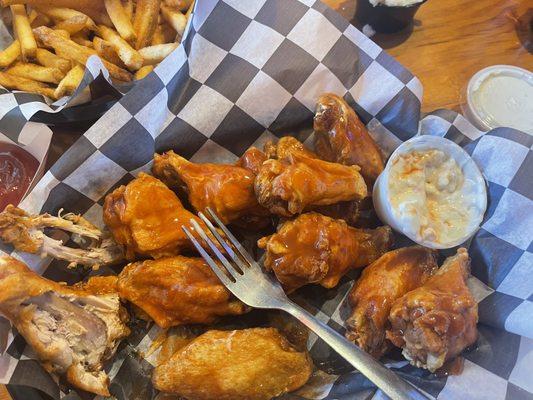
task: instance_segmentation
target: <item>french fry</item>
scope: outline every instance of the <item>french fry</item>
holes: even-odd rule
[[[126,14],[127,15],[130,22],[132,22],[134,17],[134,5],[133,0],[124,0],[122,4]]]
[[[195,1],[196,0],[192,0],[187,11],[185,15],[188,21],[188,19],[189,19],[194,7]]]
[[[143,60],[139,52],[134,49],[114,30],[104,26],[100,25],[98,28],[98,32],[101,37],[110,43],[114,46],[117,53],[120,58],[129,69],[134,70],[138,70],[143,64]]]
[[[113,24],[121,37],[126,41],[132,43],[135,41],[136,37],[131,21],[122,5],[121,0],[104,0],[106,9]]]
[[[66,39],[70,39],[70,35],[67,31],[59,29],[55,29],[53,30],[57,33],[56,34]]]
[[[190,0],[164,0],[164,4],[171,8],[178,9],[181,11],[186,11],[192,3],[194,1]]]
[[[48,83],[59,83],[64,76],[64,73],[60,70],[56,68],[44,67],[36,64],[28,63],[17,63],[10,67],[5,72],[9,74],[41,82]]]
[[[68,56],[68,58],[84,65],[89,57],[96,54],[96,50],[81,46],[71,40],[66,39],[56,34],[55,30],[42,26],[44,27],[35,28],[34,33],[44,44],[53,48],[57,54],[63,57]],[[105,60],[102,60],[103,64],[108,70],[111,76],[116,79],[127,82],[131,81],[131,74],[127,71]]]
[[[92,41],[87,38],[88,37],[81,32],[79,32],[75,34],[70,36],[70,39],[74,42],[80,45],[88,48],[92,48],[94,46],[93,45]]]
[[[109,20],[102,1],[94,0],[0,0],[0,5],[4,7],[15,4],[26,4],[35,8],[37,7],[46,9],[53,8],[69,8],[81,11],[82,12],[92,18],[95,22],[106,24]]]
[[[154,67],[153,65],[146,65],[142,67],[134,74],[134,80],[138,80],[142,79],[148,75],[149,73],[153,71]]]
[[[16,38],[20,43],[22,59],[26,61],[35,57],[37,46],[36,40],[33,35],[31,26],[24,5],[14,5],[10,6],[13,19],[13,28]]]
[[[0,52],[0,67],[6,67],[16,61],[21,54],[21,49],[19,41],[15,40],[12,44],[5,49]]]
[[[77,89],[81,82],[83,78],[84,74],[84,69],[78,64],[71,69],[61,81],[56,89],[54,93],[55,98],[60,98],[67,94],[69,95],[73,93]]]
[[[151,44],[152,46],[155,45],[166,43],[166,42],[164,39],[163,29],[161,24],[158,24],[158,25],[152,37]]]
[[[51,22],[50,18],[43,14],[38,12],[34,9],[29,13],[28,17],[32,28],[45,25],[46,26],[50,24]]]
[[[180,45],[177,43],[167,43],[146,47],[138,51],[142,57],[144,61],[144,66],[149,65],[154,65],[160,62],[174,50]]]
[[[61,57],[45,49],[38,48],[36,54],[36,58],[37,62],[43,66],[52,68],[56,68],[63,72],[63,73],[67,73],[72,67],[72,63],[67,59]]]
[[[40,94],[46,96],[50,98],[55,98],[54,94],[54,90],[44,83],[21,77],[9,74],[4,72],[0,72],[0,85],[5,87],[9,89],[26,91]]]
[[[178,11],[172,9],[167,6],[163,5],[161,7],[161,14],[166,22],[181,36],[183,35],[187,23],[187,19],[184,14]]]
[[[150,44],[152,36],[157,28],[161,0],[137,0],[133,25],[137,36],[135,47],[137,49],[145,47]]]
[[[54,29],[58,29],[67,31],[71,35],[81,31],[86,28],[90,29],[94,28],[94,23],[88,16],[84,15],[77,15],[68,19],[58,22],[54,27]]]
[[[90,17],[83,13],[74,9],[69,8],[51,7],[47,8],[43,8],[37,7],[39,11],[51,18],[58,23],[64,21],[70,20],[74,21],[78,21],[83,20],[85,23],[87,28],[94,30],[97,28],[94,22]],[[63,29],[65,28],[57,28],[59,29]],[[70,31],[66,29],[65,30]]]
[[[114,46],[97,36],[93,37],[93,46],[97,53],[101,58],[106,60],[122,68],[126,68],[125,64],[122,61],[118,55]]]

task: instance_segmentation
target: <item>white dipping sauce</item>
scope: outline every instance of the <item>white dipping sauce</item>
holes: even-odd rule
[[[426,150],[415,150],[400,155],[391,161],[388,184],[389,200],[394,217],[403,228],[405,233],[420,242],[431,242],[445,244],[457,241],[476,228],[482,217],[485,207],[478,194],[479,190],[474,181],[465,176],[461,168],[453,157],[438,149],[428,149]]]

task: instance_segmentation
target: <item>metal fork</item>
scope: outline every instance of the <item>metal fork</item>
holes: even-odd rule
[[[346,339],[331,328],[314,317],[298,305],[289,300],[278,281],[263,272],[258,264],[231,233],[210,208],[205,210],[218,227],[220,232],[203,213],[197,213],[209,230],[213,237],[208,236],[201,226],[192,218],[190,222],[202,240],[198,241],[187,227],[183,226],[183,230],[199,252],[228,290],[244,303],[256,308],[283,310],[299,320],[304,324],[354,367],[370,380],[393,400],[429,400],[424,394],[377,361],[364,351]],[[216,256],[221,265],[217,263],[203,247],[201,241],[205,242]],[[219,241],[220,247],[216,245],[212,237]],[[222,254],[221,247],[227,254]],[[221,230],[227,241],[222,237]]]

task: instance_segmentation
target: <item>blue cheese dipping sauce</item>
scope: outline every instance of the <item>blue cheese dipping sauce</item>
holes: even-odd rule
[[[502,65],[496,65],[481,70],[472,77],[467,88],[467,114],[480,129],[487,130],[499,127],[510,127],[533,135],[533,73],[518,67]]]
[[[485,211],[487,202],[485,183],[478,168],[468,154],[453,142],[443,138],[431,136],[418,136],[404,143],[391,156],[384,171],[378,179],[374,188],[374,205],[381,220],[421,245],[432,248],[450,248],[463,243],[478,229]]]

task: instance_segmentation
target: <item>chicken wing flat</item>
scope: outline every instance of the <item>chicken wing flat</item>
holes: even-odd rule
[[[420,246],[412,246],[388,252],[364,269],[361,276],[357,281],[347,297],[352,310],[350,317],[346,320],[347,330],[346,337],[350,340],[355,342],[363,349],[378,359],[387,352],[391,346],[390,342],[385,338],[386,329],[390,328],[388,321],[390,310],[395,300],[422,285],[437,269],[436,252]]]
[[[245,152],[238,160],[235,165],[249,170],[256,176],[260,168],[264,161],[268,158],[266,154],[262,151],[254,147],[252,147],[245,151]]]
[[[283,159],[290,155],[295,153],[311,158],[319,158],[315,153],[310,150],[302,143],[294,137],[290,136],[284,136],[276,143],[270,141],[265,144],[264,148],[267,158],[276,159]]]
[[[242,330],[226,331],[211,330],[200,336],[178,351],[166,362],[155,368],[152,379],[155,388],[161,391],[176,394],[190,400],[267,400],[298,389],[306,383],[312,373],[312,362],[307,352],[298,352],[275,328],[254,328]]]
[[[335,204],[341,202],[361,199],[367,196],[367,188],[357,166],[346,166],[306,157],[296,153],[291,153],[282,160],[270,159],[264,162],[255,180],[255,191],[259,204],[269,209],[273,214],[288,217],[311,210],[315,207]]]
[[[237,222],[259,224],[263,221],[267,221],[268,211],[258,204],[254,191],[254,185],[255,175],[251,170],[234,165],[216,164],[207,163],[203,164],[193,163],[171,151],[161,155],[157,154],[154,157],[153,174],[173,189],[182,189],[187,193],[189,201],[197,211],[204,211],[207,207],[211,208],[224,223]]]
[[[46,370],[65,375],[68,382],[83,390],[104,396],[110,396],[108,388],[109,380],[103,369],[102,363],[112,356],[121,339],[128,335],[129,331],[124,322],[127,317],[116,294],[111,294],[95,296],[88,292],[61,285],[37,275],[24,264],[10,257],[0,257],[0,312],[7,317],[35,351]]]
[[[305,213],[295,219],[285,222],[278,227],[277,233],[263,238],[258,241],[259,248],[265,249],[266,253],[264,264],[266,269],[273,271],[287,292],[292,291],[307,284],[316,283],[328,288],[335,287],[343,275],[351,269],[363,267],[374,261],[387,251],[392,243],[392,230],[388,227],[381,227],[374,230],[368,229],[358,229],[350,227],[342,220],[337,220],[315,213]]]
[[[68,213],[62,216],[52,216],[48,214],[31,215],[19,208],[9,205],[0,214],[0,240],[13,245],[17,250],[43,256],[49,255],[55,258],[68,261],[73,265],[82,265],[96,267],[100,265],[116,263],[124,259],[122,248],[96,227],[80,216]],[[47,228],[59,229],[72,234],[77,238],[92,241],[91,245],[85,248],[74,248],[66,246],[60,241],[47,236],[43,231]]]
[[[314,119],[315,149],[318,155],[326,160],[348,165],[358,165],[361,169],[361,173],[370,187],[384,168],[384,160],[379,148],[368,132],[365,126],[360,120],[353,109],[340,97],[331,93],[323,95],[318,99],[316,113]]]
[[[180,256],[171,257],[132,263],[126,266],[118,276],[118,292],[121,298],[129,301],[144,311],[162,328],[185,324],[206,324],[215,322],[219,317],[227,315],[237,315],[245,313],[249,309],[244,304],[234,298],[219,280],[209,266],[200,258],[191,258]]]
[[[455,256],[447,258],[441,268],[422,286],[406,294],[394,303],[389,318],[391,329],[387,331],[387,338],[395,345],[403,348],[403,354],[413,365],[435,371],[476,341],[477,337],[478,307],[466,284],[469,273],[470,260],[466,249],[460,248]]]
[[[159,180],[145,173],[140,173],[138,177],[127,184],[116,189],[105,197],[103,215],[104,221],[109,228],[116,242],[126,247],[127,258],[132,259],[135,254],[150,256],[156,258],[178,254],[184,249],[192,248],[188,238],[182,230],[182,226],[186,225],[189,229],[194,230],[190,225],[190,219],[194,219],[203,227],[203,222],[193,214],[185,209],[175,193]]]

